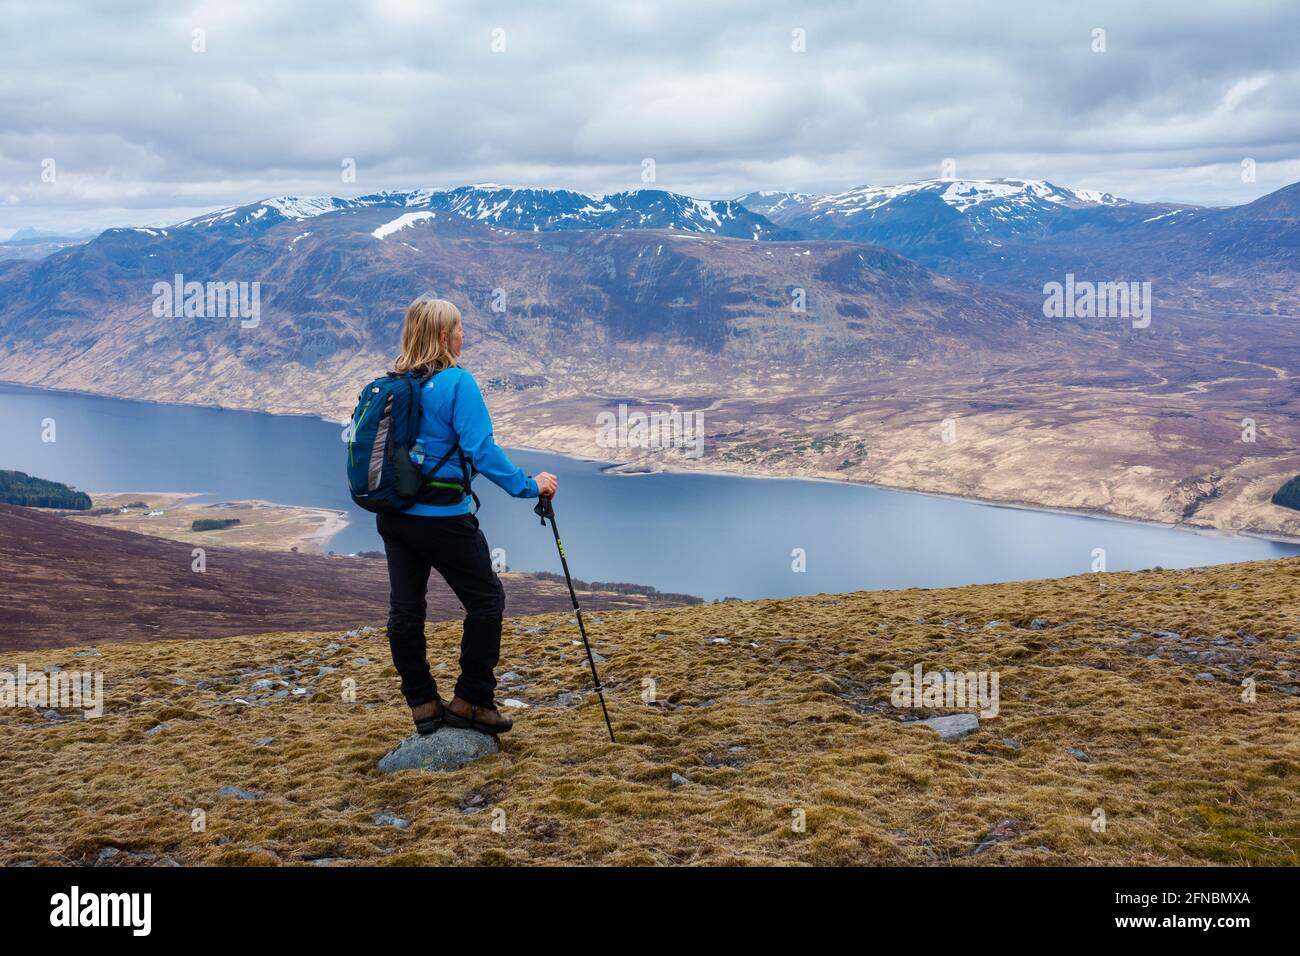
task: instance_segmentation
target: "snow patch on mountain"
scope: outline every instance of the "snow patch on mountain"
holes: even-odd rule
[[[433,212],[416,212],[404,214],[384,224],[372,231],[371,235],[376,239],[382,241],[388,236],[412,226],[417,223],[434,219],[437,214]]]

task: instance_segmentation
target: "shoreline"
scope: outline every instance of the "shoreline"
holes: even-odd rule
[[[261,498],[236,498],[199,502],[196,498],[210,497],[209,493],[192,493],[125,490],[88,492],[95,507],[117,509],[126,498],[148,500],[148,507],[162,507],[164,515],[185,512],[186,520],[210,511],[221,517],[234,513],[239,515],[240,524],[235,538],[252,540],[228,540],[227,536],[215,537],[222,529],[200,533],[214,536],[211,540],[228,547],[244,547],[273,552],[284,551],[327,556],[330,541],[350,525],[347,512],[334,508],[280,503]],[[133,525],[121,529],[190,544],[195,543],[194,532],[160,521],[157,526],[140,527]],[[133,510],[125,514],[90,516],[73,510],[61,511],[72,520],[111,526],[127,519],[141,517]],[[287,536],[285,547],[276,547],[260,536],[268,527],[268,518],[276,539]]]
[[[818,482],[860,486],[883,491],[921,495],[984,506],[1112,521],[1210,536],[1247,538],[1289,545],[1300,545],[1300,537],[1277,533],[1208,527],[1121,515],[1098,509],[1064,508],[1024,501],[997,500],[923,489],[888,485],[855,479],[771,474],[752,474],[727,470],[686,468],[655,464],[652,471],[628,473],[613,471],[631,462],[603,459],[521,444],[501,445],[506,450],[553,455],[570,460],[600,465],[600,473],[617,477],[660,474],[695,474],[719,477]],[[76,389],[55,388],[1,380],[0,386],[5,385],[36,391],[44,391],[123,401],[139,401],[154,405],[176,405],[189,408],[204,408],[283,418],[309,418],[333,425],[340,424],[317,413],[276,413],[238,407],[197,403],[164,402],[146,399],[133,399]],[[349,523],[345,517],[340,527],[330,537],[344,531]],[[326,539],[322,546],[328,548],[330,541]],[[285,507],[308,507],[295,505]]]
[[[1021,501],[1014,502],[914,488],[887,485],[855,479],[744,473],[712,469],[698,469],[655,465],[653,471],[639,472],[620,472],[613,470],[630,463],[595,458],[529,446],[513,445],[506,449],[553,455],[567,459],[600,465],[599,472],[610,476],[627,478],[661,474],[703,475],[715,477],[814,482],[863,487],[881,491],[917,495],[997,508],[1096,519],[1226,538],[1241,537],[1300,546],[1300,537],[1233,529],[1223,529],[1119,515],[1101,510],[1063,508]]]

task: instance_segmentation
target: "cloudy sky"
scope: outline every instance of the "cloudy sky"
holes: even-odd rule
[[[605,192],[640,187],[643,159],[655,160],[656,186],[708,198],[732,197],[756,188],[821,191],[938,177],[943,159],[952,158],[959,178],[1030,177],[1142,199],[1236,205],[1300,179],[1300,6],[1293,0],[1050,3],[1045,0],[834,2],[555,0],[546,4],[409,0],[235,0],[190,4],[176,0],[6,0],[0,39],[0,237],[23,225],[64,230],[173,222],[202,211],[285,193],[355,195],[376,190],[493,182]],[[1245,159],[1255,160],[1255,181],[1242,181]],[[355,183],[341,177],[347,159],[356,161]]]

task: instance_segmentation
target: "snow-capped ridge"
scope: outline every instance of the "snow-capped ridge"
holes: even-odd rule
[[[888,186],[861,186],[838,193],[822,196],[808,203],[808,211],[813,214],[819,213],[849,215],[881,208],[897,200],[924,194],[935,194],[947,205],[962,214],[978,208],[1000,208],[1006,211],[1039,206],[1045,203],[1074,207],[1092,205],[1124,205],[1128,202],[1108,193],[1092,190],[1073,190],[1042,180],[1006,179],[980,180],[954,179],[934,179]]]
[[[177,228],[219,229],[232,232],[257,231],[285,221],[301,221],[336,212],[374,208],[396,208],[443,212],[466,220],[519,231],[545,232],[572,229],[674,229],[756,239],[780,235],[782,231],[735,200],[704,200],[660,190],[644,188],[599,195],[564,189],[500,187],[492,183],[441,189],[388,190],[352,198],[321,196],[279,196],[241,207],[230,207],[180,223]]]

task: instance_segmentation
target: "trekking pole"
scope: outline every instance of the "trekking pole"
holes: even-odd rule
[[[586,635],[580,606],[577,598],[564,549],[559,535],[551,497],[540,497],[533,511],[540,516],[543,527],[549,517],[571,598],[573,608],[587,656],[595,688],[598,695],[611,742],[616,743],[615,738],[603,695],[603,688],[598,675],[592,651]]]

